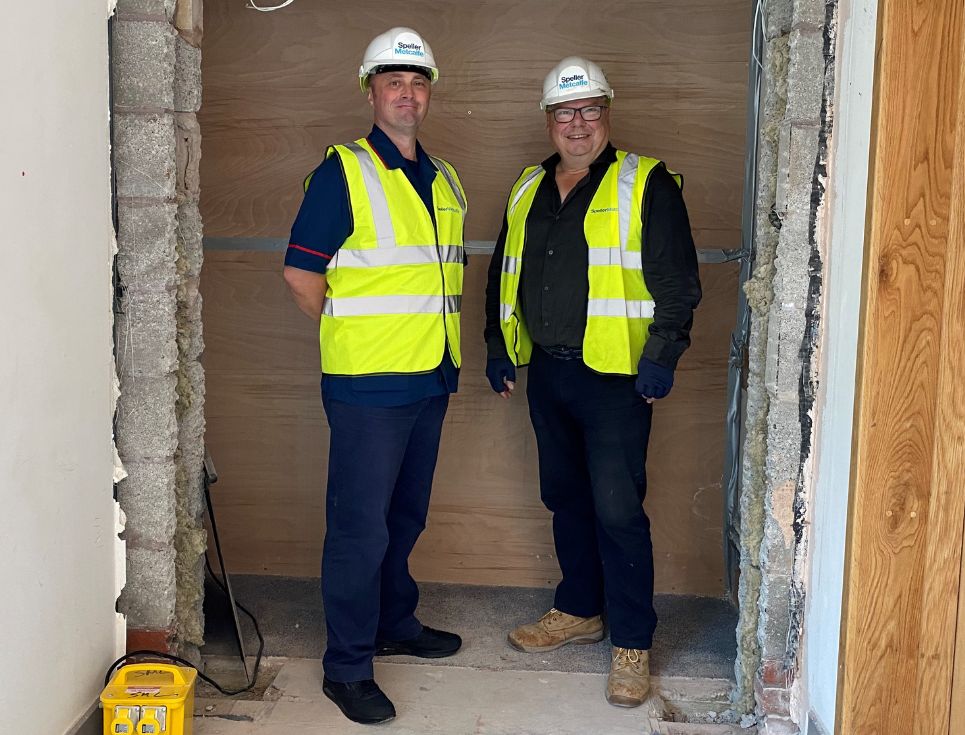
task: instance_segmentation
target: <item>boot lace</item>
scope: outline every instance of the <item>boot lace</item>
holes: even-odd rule
[[[614,650],[612,661],[612,670],[616,671],[621,670],[629,670],[635,673],[642,673],[642,666],[643,654],[642,650],[617,647]]]
[[[558,622],[565,614],[555,608],[552,608],[540,618],[540,623],[550,623],[550,624]]]

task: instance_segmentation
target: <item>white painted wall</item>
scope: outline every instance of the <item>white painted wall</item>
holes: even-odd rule
[[[102,687],[102,675],[122,643],[115,613],[115,505],[112,499],[112,350],[111,275],[112,233],[110,207],[108,89],[107,0],[21,0],[3,3],[1,23],[6,32],[0,45],[0,193],[0,339],[0,560],[0,660],[0,733],[61,735],[88,712]]]
[[[817,416],[817,464],[811,509],[810,574],[805,623],[804,654],[806,697],[812,720],[827,733],[834,733],[846,528],[851,460],[851,446],[866,205],[877,10],[877,0],[842,0],[840,5],[835,115],[829,171],[829,218],[825,225],[825,301],[822,319],[824,334]]]

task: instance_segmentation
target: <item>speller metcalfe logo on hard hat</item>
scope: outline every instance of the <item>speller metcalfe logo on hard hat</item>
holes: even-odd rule
[[[384,71],[392,67],[398,67],[412,71],[423,71],[433,84],[438,80],[439,74],[430,45],[413,29],[406,27],[394,27],[378,35],[370,42],[363,55],[362,63],[359,69],[360,88],[364,93],[368,88],[370,75]]]
[[[560,75],[558,84],[560,91],[570,91],[582,88],[589,87],[589,82],[587,74],[585,70],[575,66],[571,66],[563,70]]]
[[[604,96],[609,100],[613,99],[613,91],[599,65],[583,57],[577,56],[568,56],[561,60],[546,76],[543,83],[543,94],[539,108],[544,110],[549,106],[570,101]]]
[[[414,58],[421,59],[425,58],[425,52],[422,41],[418,36],[408,33],[402,33],[397,37],[393,53],[398,57],[410,59]]]

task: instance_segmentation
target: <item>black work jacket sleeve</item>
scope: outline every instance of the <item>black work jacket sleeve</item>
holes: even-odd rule
[[[486,342],[488,359],[508,357],[500,326],[500,292],[502,265],[508,226],[504,215],[502,228],[495,244],[495,248],[490,261],[485,296],[485,321],[484,338]]]
[[[662,165],[652,171],[643,203],[643,226],[642,263],[645,282],[655,302],[654,319],[649,328],[650,334],[642,356],[671,369],[675,369],[679,359],[690,344],[690,332],[693,321],[693,312],[699,303],[702,295],[696,253],[687,212],[681,189],[670,174]]]

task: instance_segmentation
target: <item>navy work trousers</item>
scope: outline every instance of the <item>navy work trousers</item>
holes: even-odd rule
[[[337,683],[373,679],[373,660],[376,638],[395,641],[412,639],[423,630],[415,615],[419,592],[408,568],[408,556],[425,526],[433,474],[437,458],[443,420],[448,406],[448,394],[397,407],[365,407],[322,398],[331,431],[326,509],[326,532],[323,551],[321,585],[329,641],[322,663],[326,676]]]
[[[563,577],[556,590],[554,608],[575,616],[588,617],[607,612],[612,645],[627,648],[650,649],[657,620],[653,605],[653,554],[649,520],[642,505],[646,490],[645,462],[653,408],[634,389],[634,377],[603,375],[590,370],[580,359],[566,360],[553,357],[536,347],[529,368],[527,391],[530,413],[537,439],[541,499],[553,515],[554,543]]]

